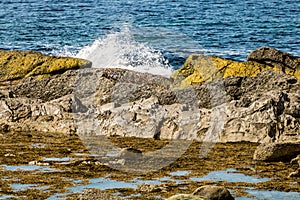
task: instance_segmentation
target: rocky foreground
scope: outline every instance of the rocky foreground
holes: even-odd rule
[[[66,134],[78,134],[83,140],[90,135],[120,136],[161,139],[179,139],[200,141],[211,143],[246,142],[253,142],[262,144],[254,154],[254,159],[272,161],[286,160],[295,158],[300,152],[300,59],[289,54],[267,47],[263,47],[250,53],[246,62],[239,62],[214,56],[192,55],[188,58],[182,68],[178,70],[169,78],[120,69],[101,69],[91,68],[92,64],[88,61],[80,59],[48,56],[34,52],[0,51],[0,131],[4,134],[8,132],[46,132]],[[299,176],[299,171],[289,176]]]
[[[191,55],[187,60],[183,67],[175,72],[171,79],[153,75],[120,69],[99,69],[91,68],[91,62],[73,58],[52,57],[32,52],[0,51],[1,80],[0,101],[0,128],[1,132],[12,131],[34,131],[106,135],[134,136],[145,138],[168,139],[195,139],[201,141],[205,139],[210,135],[214,135],[214,142],[233,142],[244,141],[264,143],[275,142],[297,142],[300,138],[300,128],[299,124],[300,110],[300,85],[299,81],[300,61],[292,55],[265,47],[254,51],[250,54],[247,62],[238,62],[213,56]]]

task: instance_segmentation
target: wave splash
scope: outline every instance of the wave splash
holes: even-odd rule
[[[147,72],[153,74],[169,77],[174,70],[170,65],[167,59],[165,59],[160,51],[148,46],[145,43],[135,42],[133,33],[128,26],[124,26],[121,31],[117,32],[111,33],[102,38],[95,40],[92,44],[85,47],[80,50],[75,57],[81,58],[89,60],[93,63],[93,68],[119,68],[128,69],[140,72]]]

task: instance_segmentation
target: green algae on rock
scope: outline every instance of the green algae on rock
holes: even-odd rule
[[[45,76],[46,77],[52,74],[56,74],[64,72],[71,69],[86,68],[91,67],[92,63],[89,61],[83,59],[67,57],[51,56],[46,55],[38,52],[28,51],[10,51],[0,50],[0,82],[21,79],[26,77],[35,76],[39,76],[36,78],[41,78]]]

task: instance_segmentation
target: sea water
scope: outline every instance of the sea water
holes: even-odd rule
[[[63,1],[53,0],[1,0],[0,5],[0,49],[7,49],[32,50],[54,55],[74,56],[91,60],[94,67],[119,67],[169,76],[173,70],[181,66],[187,56],[193,53],[212,54],[241,61],[246,60],[247,54],[253,50],[266,45],[300,56],[300,14],[299,10],[300,2],[291,0],[267,0],[263,1],[257,0],[248,0],[244,1],[234,0],[126,0],[119,1],[115,0],[67,0]]]

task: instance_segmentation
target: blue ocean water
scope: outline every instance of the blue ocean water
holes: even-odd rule
[[[209,0],[104,0],[0,0],[0,49],[10,49],[33,50],[56,55],[69,55],[97,60],[95,65],[112,66],[128,65],[134,68],[138,68],[141,62],[148,63],[145,69],[159,64],[166,67],[176,68],[180,66],[188,54],[195,53],[212,54],[237,60],[246,60],[247,54],[253,50],[266,45],[300,56],[300,2],[293,0]],[[161,73],[168,74],[170,70]]]

